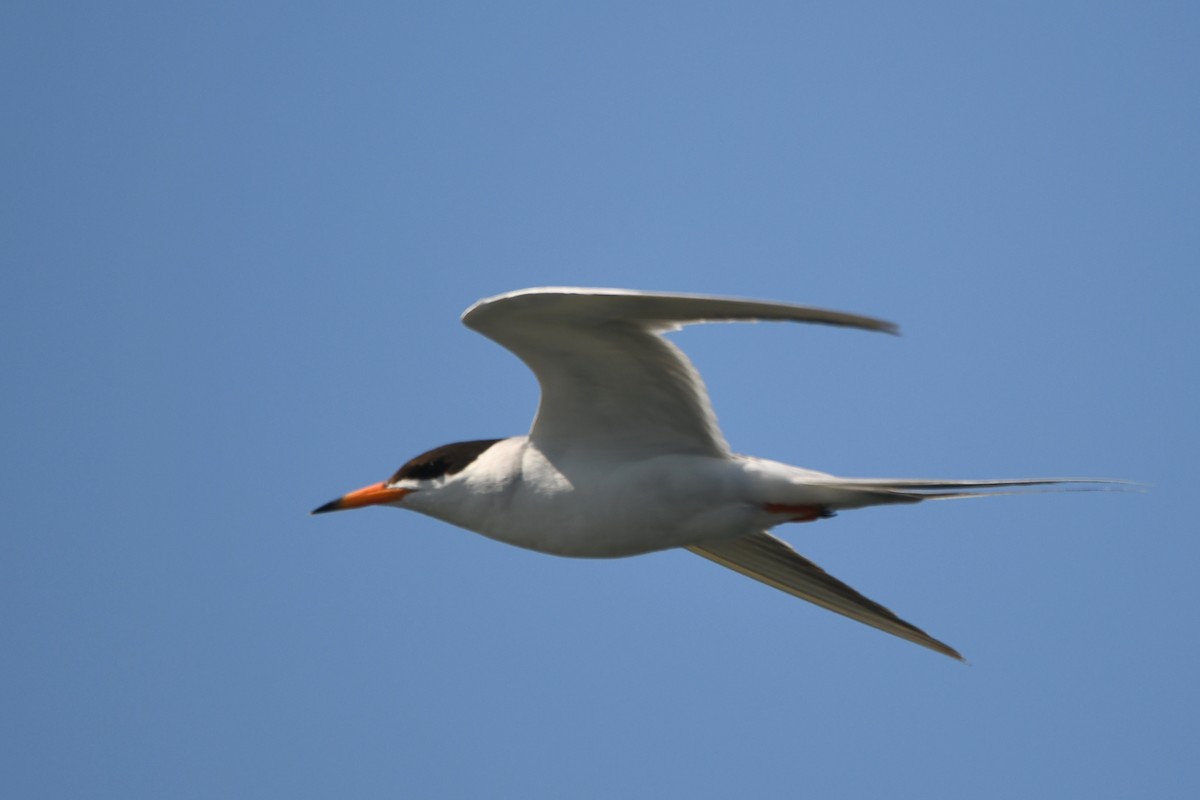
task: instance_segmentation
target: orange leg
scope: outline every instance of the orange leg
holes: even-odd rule
[[[785,514],[792,515],[784,522],[809,522],[834,516],[834,512],[822,506],[768,503],[762,507],[769,513],[776,514]]]

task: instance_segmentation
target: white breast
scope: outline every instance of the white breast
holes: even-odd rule
[[[455,481],[423,499],[418,491],[405,506],[489,537],[524,548],[564,556],[591,557],[627,556],[753,532],[762,517],[761,509],[750,502],[746,475],[736,460],[698,456],[658,456],[634,461],[557,458],[552,462],[526,437],[514,437],[491,448]]]

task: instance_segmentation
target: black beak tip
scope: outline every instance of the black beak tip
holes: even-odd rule
[[[310,515],[314,515],[326,513],[339,510],[341,507],[341,498],[334,500],[319,507],[310,512]]]

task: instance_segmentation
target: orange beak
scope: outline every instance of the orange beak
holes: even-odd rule
[[[385,483],[381,482],[349,493],[339,498],[319,507],[310,513],[318,514],[341,510],[354,509],[374,505],[393,503],[399,500],[412,491],[408,489],[390,488]]]

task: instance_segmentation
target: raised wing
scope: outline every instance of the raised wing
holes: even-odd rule
[[[514,292],[479,301],[463,314],[463,323],[517,354],[536,375],[543,394],[530,436],[545,453],[618,450],[625,456],[664,454],[726,455],[728,451],[699,374],[681,351],[659,334],[689,323],[744,320],[773,320],[829,324],[895,333],[894,324],[867,317],[780,303],[705,296],[578,288],[538,288]]]
[[[900,618],[888,609],[864,596],[846,584],[831,576],[814,563],[803,557],[782,540],[763,532],[735,539],[688,547],[690,551],[759,581],[830,610],[959,660],[963,657],[954,649]]]

